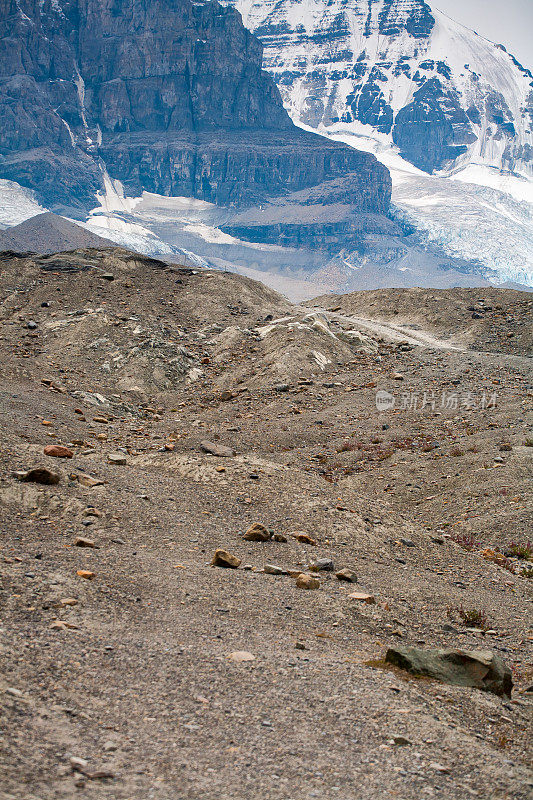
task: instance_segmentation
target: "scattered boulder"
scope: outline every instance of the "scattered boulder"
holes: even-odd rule
[[[264,569],[264,573],[272,575],[281,575],[285,574],[285,570],[279,566],[270,564],[265,564]]]
[[[200,444],[200,449],[204,452],[213,455],[217,457],[232,457],[236,454],[233,449],[219,444],[207,441],[202,441]]]
[[[341,581],[353,583],[357,583],[357,576],[353,571],[348,568],[344,568],[336,572],[336,576],[339,581]]]
[[[310,565],[310,569],[317,572],[320,571],[325,571],[334,572],[334,564],[332,560],[328,558],[320,558],[315,561]]]
[[[93,572],[89,570],[83,570],[79,570],[78,569],[76,574],[80,577],[88,580],[92,580],[95,578],[96,574]]]
[[[297,531],[291,534],[297,541],[303,544],[309,544],[307,545],[317,546],[318,542],[306,533]]]
[[[320,588],[320,583],[319,579],[313,576],[308,575],[304,573],[300,573],[296,578],[296,585],[298,588],[311,590]]]
[[[512,672],[497,655],[487,650],[477,650],[437,649],[425,650],[418,647],[403,647],[388,648],[385,661],[413,674],[428,676],[449,684],[476,688],[499,695],[511,696],[512,685]]]
[[[44,467],[39,467],[24,471],[15,472],[14,476],[19,480],[23,482],[30,482],[48,485],[55,485],[59,483],[61,478],[59,474],[52,471]]]
[[[221,548],[216,548],[211,564],[213,566],[228,568],[238,568],[241,563],[241,559],[240,559]]]
[[[348,595],[349,599],[367,604],[372,605],[376,603],[375,597],[370,594],[362,592],[355,592]]]
[[[58,445],[49,445],[44,448],[44,454],[48,456],[59,458],[72,458],[74,454],[72,450],[64,446]]]
[[[127,459],[125,455],[118,453],[108,454],[108,463],[115,465],[127,465]]]
[[[271,535],[267,528],[260,523],[254,523],[246,532],[243,536],[243,539],[249,541],[264,542],[270,540]]]
[[[228,654],[228,659],[236,663],[250,662],[255,660],[255,656],[251,653],[247,651],[236,651]]]

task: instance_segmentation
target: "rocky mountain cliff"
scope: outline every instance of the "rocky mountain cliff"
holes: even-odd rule
[[[317,129],[332,130],[338,125],[355,133],[372,132],[398,146],[405,159],[426,172],[447,170],[475,162],[533,176],[533,77],[509,53],[442,14],[423,0],[241,0],[225,0],[241,10],[245,24],[261,38],[265,46],[265,67],[274,75],[292,119]]]
[[[323,200],[328,203],[327,182],[353,174],[353,180],[344,182],[343,199],[357,212],[386,213],[390,198],[390,176],[374,157],[296,129],[283,107],[279,92],[269,75],[262,70],[262,44],[245,29],[238,13],[215,2],[111,0],[0,0],[0,176],[36,190],[37,196],[46,206],[91,208],[108,175],[122,182],[127,195],[139,195],[144,190],[165,195],[184,195],[223,204],[241,205],[259,202],[269,195],[281,195],[326,182]]]

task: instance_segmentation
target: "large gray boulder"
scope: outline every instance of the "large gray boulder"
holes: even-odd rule
[[[429,650],[405,646],[400,646],[388,649],[385,661],[413,674],[431,677],[449,684],[475,688],[502,696],[510,696],[512,689],[512,675],[510,670],[502,660],[492,652],[487,650],[476,650],[470,651],[451,649],[433,649]]]

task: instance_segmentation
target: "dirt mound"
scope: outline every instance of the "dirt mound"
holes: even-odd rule
[[[47,212],[35,216],[15,226],[0,232],[0,251],[12,251],[22,253],[56,253],[60,251],[73,250],[80,248],[100,248],[113,246],[113,243],[60,216]]]
[[[385,289],[326,295],[306,302],[307,306],[340,307],[340,313],[393,322],[397,325],[405,327],[407,333],[418,326],[441,336],[451,337],[473,349],[487,351],[511,353],[520,355],[533,354],[533,294],[509,289],[484,288],[414,289]]]

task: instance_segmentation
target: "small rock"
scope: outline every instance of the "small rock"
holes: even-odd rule
[[[430,768],[442,774],[450,774],[450,769],[436,762],[431,762],[430,764]]]
[[[118,747],[117,743],[111,740],[107,740],[103,745],[102,749],[106,752],[111,752],[115,751],[119,748]]]
[[[175,447],[175,444],[173,443],[166,443],[164,446],[164,450],[167,451],[171,452],[174,451]]]
[[[34,321],[29,321],[26,325],[27,328],[31,330],[33,330],[37,328],[37,323]]]
[[[325,571],[334,572],[334,564],[332,560],[328,558],[322,558],[318,559],[309,566],[312,571]]]
[[[228,659],[236,663],[241,663],[254,661],[255,657],[252,653],[245,651],[236,651],[229,654]]]
[[[240,559],[226,551],[223,549],[219,548],[215,550],[215,552],[211,564],[212,566],[216,566],[228,568],[238,568],[241,563],[241,559]]]
[[[108,462],[115,465],[127,465],[127,459],[125,455],[116,453],[111,453],[113,454],[108,454]]]
[[[74,545],[78,547],[95,548],[96,546],[95,542],[91,540],[81,537],[77,537],[75,540]]]
[[[200,444],[200,449],[206,453],[213,455],[217,457],[232,457],[236,454],[233,449],[219,444],[207,441],[202,441]]]
[[[410,745],[412,744],[410,740],[403,736],[399,735],[392,737],[392,741],[395,745],[400,746],[405,746]]]
[[[355,573],[351,570],[347,568],[344,568],[336,572],[336,576],[339,581],[343,581],[353,583],[357,583],[357,577]]]
[[[79,474],[73,474],[69,476],[71,480],[77,480],[80,485],[90,488],[97,486],[102,485],[106,482],[101,479],[94,478],[91,476],[81,473]]]
[[[290,535],[301,543],[310,545],[317,546],[317,541],[310,536],[304,532],[295,532]]]
[[[72,458],[74,454],[72,450],[64,446],[58,445],[49,445],[44,448],[44,454],[48,456],[59,458]]]
[[[307,575],[301,572],[296,579],[296,585],[298,588],[312,590],[320,588],[320,583],[319,579],[313,576]]]
[[[272,575],[282,575],[286,572],[281,567],[274,565],[270,564],[266,564],[264,567],[264,573]]]
[[[60,481],[60,475],[51,471],[44,467],[38,467],[29,470],[16,472],[14,475],[19,481],[37,483],[45,485],[57,485]]]
[[[271,535],[267,528],[260,523],[254,523],[246,532],[243,536],[243,539],[249,541],[264,542],[270,540]]]
[[[92,580],[95,578],[96,574],[93,572],[89,570],[77,570],[76,574],[80,577],[88,580]]]
[[[290,388],[289,384],[285,383],[279,383],[281,384],[277,384],[274,386],[274,390],[281,393],[288,392]]]
[[[375,597],[371,594],[360,592],[355,592],[348,595],[348,598],[357,601],[362,602],[369,605],[372,605],[376,603]]]
[[[404,380],[404,376],[402,374],[398,373],[394,373],[392,377],[394,379],[392,380],[402,381]]]
[[[287,538],[284,534],[277,533],[272,536],[272,540],[279,543],[287,543]]]
[[[104,424],[108,424],[109,420],[105,417],[101,416],[95,416],[94,418],[93,416],[93,421],[97,423]]]
[[[72,769],[77,771],[84,770],[88,768],[88,761],[82,758],[72,756],[74,757],[70,757],[69,762]]]

